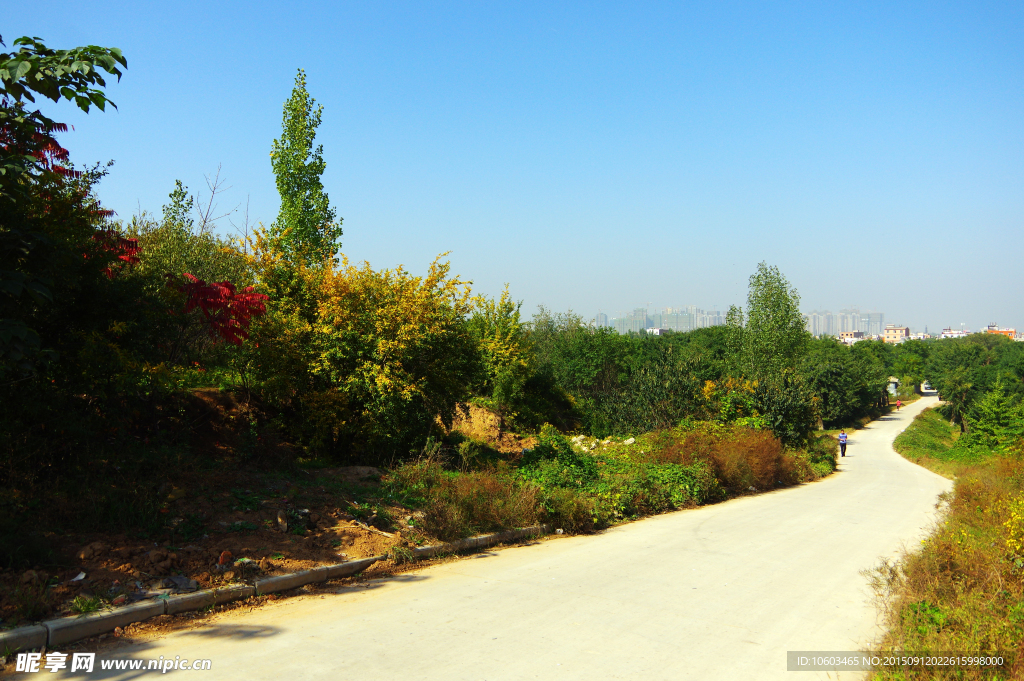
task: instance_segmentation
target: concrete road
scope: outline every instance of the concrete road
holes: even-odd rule
[[[199,676],[220,679],[443,680],[604,679],[728,679],[861,678],[862,673],[786,672],[787,650],[855,650],[868,644],[878,632],[872,596],[862,571],[918,542],[934,521],[936,497],[952,483],[902,459],[890,449],[892,440],[923,409],[937,402],[928,397],[855,433],[837,474],[817,483],[651,518],[592,536],[565,538],[481,555],[335,593],[292,599],[248,613],[229,613],[204,628],[173,634],[115,652],[145,658],[209,658],[214,669]],[[98,669],[87,678],[137,678],[140,672],[101,673]]]

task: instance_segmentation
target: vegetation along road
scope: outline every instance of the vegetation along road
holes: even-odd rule
[[[476,556],[325,595],[283,601],[250,613],[227,613],[207,626],[134,645],[117,652],[146,658],[183,656],[212,659],[217,678],[362,679],[765,679],[786,677],[786,650],[855,650],[877,637],[876,611],[864,571],[923,537],[934,518],[936,497],[952,483],[899,457],[891,448],[892,439],[922,410],[937,403],[931,395],[856,432],[836,474],[816,483],[656,517],[593,534]]]

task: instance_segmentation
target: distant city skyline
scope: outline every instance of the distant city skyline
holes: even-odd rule
[[[628,312],[619,311],[616,317],[609,317],[606,313],[599,311],[591,321],[598,327],[612,328],[621,334],[632,332],[638,332],[648,329],[661,329],[682,332],[724,324],[726,312],[716,310],[707,310],[692,305],[680,307],[656,307],[652,313],[648,307],[638,307]]]
[[[993,321],[973,326],[964,322],[952,323],[906,324],[900,319],[887,318],[886,313],[870,308],[862,308],[851,305],[839,309],[835,312],[829,309],[813,309],[803,311],[807,331],[816,336],[826,335],[835,336],[847,331],[859,331],[869,336],[881,336],[887,325],[907,326],[915,334],[927,333],[937,338],[943,329],[951,329],[956,332],[967,331],[979,332],[991,325],[1024,331],[1024,326]],[[724,324],[727,311],[717,309],[705,310],[696,306],[648,306],[615,311],[615,317],[602,307],[589,321],[599,327],[614,328],[618,333],[636,332],[647,329],[659,328],[675,331],[685,331]]]

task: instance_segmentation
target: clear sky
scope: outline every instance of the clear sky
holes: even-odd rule
[[[124,79],[108,89],[119,110],[84,116],[67,103],[46,110],[76,127],[62,138],[76,162],[116,161],[99,194],[124,219],[141,209],[158,213],[177,178],[196,191],[219,166],[230,188],[219,200],[225,210],[248,202],[250,219],[272,222],[279,206],[268,155],[298,67],[306,69],[310,93],[326,108],[319,134],[327,164],[324,184],[344,223],[343,251],[352,259],[423,272],[435,255],[449,250],[453,269],[493,296],[507,281],[528,314],[539,304],[584,314],[687,304],[720,309],[745,301],[747,279],[761,259],[778,266],[802,294],[804,310],[856,306],[885,312],[887,321],[933,330],[941,326],[1024,325],[1024,5],[1017,3],[635,3],[469,2],[465,3],[57,2],[35,0],[6,7],[0,30],[8,46],[17,35],[39,35],[55,48],[92,44],[121,47],[130,63]]]

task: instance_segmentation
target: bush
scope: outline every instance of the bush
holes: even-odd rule
[[[542,520],[570,533],[592,532],[596,528],[605,526],[612,521],[610,514],[602,513],[593,497],[571,489],[555,487],[541,490],[540,497]]]
[[[311,453],[379,465],[406,458],[411,450],[441,424],[450,428],[457,406],[471,397],[469,389],[480,370],[478,348],[466,327],[465,318],[471,309],[468,284],[449,274],[449,265],[435,260],[426,277],[413,276],[400,267],[394,270],[374,270],[367,264],[352,267],[345,259],[338,268],[327,262],[318,268],[284,260],[275,241],[261,233],[255,244],[254,266],[272,293],[266,321],[255,324],[245,365],[266,399],[285,411],[294,434]]]
[[[497,467],[491,470],[459,473],[446,470],[438,458],[425,458],[418,461],[401,465],[385,479],[386,486],[400,499],[423,510],[425,530],[441,540],[452,540],[480,533],[529,526],[537,523],[539,514],[538,487],[518,482],[507,468]]]
[[[545,424],[541,431],[537,445],[523,454],[519,473],[524,479],[532,481],[543,487],[584,488],[596,480],[599,474],[597,464],[594,458],[587,454],[576,452],[568,440],[551,425]]]
[[[761,490],[770,489],[780,484],[793,484],[801,480],[799,468],[794,462],[794,453],[785,449],[781,441],[769,432],[740,427],[728,428],[705,427],[686,434],[676,456],[683,462],[705,461],[710,465],[716,478],[726,487],[735,493],[745,491],[752,487]]]

